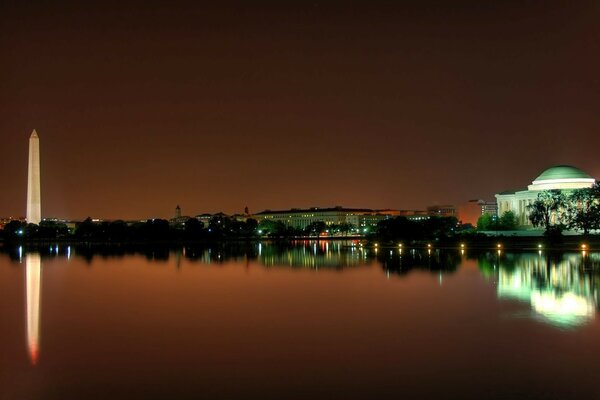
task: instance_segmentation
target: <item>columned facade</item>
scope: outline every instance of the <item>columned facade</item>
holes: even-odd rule
[[[560,165],[549,168],[544,171],[526,188],[514,191],[506,191],[495,195],[498,206],[498,215],[500,216],[507,211],[511,211],[515,213],[518,225],[525,228],[532,227],[529,217],[528,206],[534,203],[538,197],[539,193],[550,190],[560,190],[567,193],[576,189],[589,188],[595,183],[595,179],[576,167],[565,165]]]

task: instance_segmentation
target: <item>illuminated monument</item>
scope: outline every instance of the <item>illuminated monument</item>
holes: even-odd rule
[[[34,128],[29,140],[29,153],[28,176],[27,209],[26,219],[28,223],[39,224],[41,221],[41,201],[40,178],[40,161],[39,138],[37,133]]]
[[[565,165],[557,165],[549,168],[545,170],[526,188],[515,191],[506,191],[495,195],[498,207],[498,215],[502,215],[505,211],[513,211],[517,219],[518,225],[525,227],[532,227],[528,217],[528,211],[527,206],[533,204],[540,192],[550,190],[559,190],[567,192],[576,189],[591,187],[595,181],[591,176],[576,167]]]
[[[39,327],[40,315],[41,293],[41,259],[39,254],[28,254],[26,257],[26,302],[27,310],[26,314],[27,322],[27,339],[29,354],[32,364],[36,364],[38,359],[39,349]]]

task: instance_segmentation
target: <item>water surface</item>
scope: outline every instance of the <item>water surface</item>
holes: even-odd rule
[[[259,398],[263,399],[318,398],[498,398],[600,398],[596,367],[600,362],[600,326],[597,318],[600,259],[597,253],[475,253],[457,250],[363,249],[353,243],[301,242],[292,247],[269,244],[200,248],[97,249],[54,245],[34,251],[22,248],[7,249],[0,257],[0,399]]]

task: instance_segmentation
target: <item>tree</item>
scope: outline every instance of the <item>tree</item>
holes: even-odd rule
[[[490,214],[486,213],[481,215],[478,219],[477,224],[477,229],[480,231],[487,231],[496,230],[500,229],[498,218],[495,214]]]
[[[222,213],[217,213],[210,219],[208,227],[209,232],[211,232],[213,236],[227,236],[231,232],[232,224],[232,219],[226,215]]]
[[[246,237],[252,237],[256,234],[258,226],[258,224],[257,220],[250,218],[249,218],[245,221],[243,230]]]
[[[276,221],[264,219],[266,220],[262,220],[258,226],[259,235],[267,235],[267,236],[273,233],[278,229]]]
[[[354,225],[353,225],[349,223],[342,223],[337,226],[338,230],[338,232],[343,233],[341,234],[346,235],[355,228]]]
[[[266,235],[270,237],[279,238],[293,235],[295,232],[286,226],[282,221],[262,220],[258,226],[259,235]]]
[[[5,237],[8,238],[21,237],[25,234],[27,223],[16,220],[12,220],[5,225],[4,229]]]
[[[202,236],[204,230],[203,227],[203,223],[198,220],[199,219],[194,218],[190,218],[185,222],[184,229],[184,234],[186,239],[191,240],[197,239]]]
[[[517,225],[517,220],[516,216],[514,212],[510,210],[508,210],[503,213],[499,220],[499,226],[501,230],[512,230],[516,229]]]
[[[318,236],[327,229],[327,226],[325,222],[321,221],[317,221],[310,223],[305,229],[305,233],[310,236]]]
[[[426,240],[427,239],[439,239],[448,237],[453,236],[458,223],[458,220],[454,217],[431,217],[423,221],[422,225],[424,230]]]
[[[586,237],[592,229],[600,229],[600,183],[596,182],[592,188],[586,188],[574,190],[568,198],[568,204],[567,208],[568,218],[568,227],[571,229],[581,230]]]
[[[77,224],[75,231],[75,236],[81,239],[87,239],[95,237],[97,232],[97,226],[89,216],[83,221]]]
[[[54,239],[61,236],[67,236],[69,232],[68,227],[63,223],[52,221],[40,221],[38,233],[39,238],[50,239]]]
[[[400,216],[395,218],[386,219],[378,222],[377,227],[376,236],[381,240],[385,242],[390,241],[394,241],[421,240],[423,236],[423,232],[422,225],[417,221],[410,220],[404,216]]]
[[[144,225],[143,230],[143,236],[148,240],[168,240],[170,231],[169,221],[162,219],[152,219],[147,221]]]
[[[483,231],[490,230],[492,225],[492,217],[490,214],[486,213],[480,216],[477,221],[477,229],[481,231]]]
[[[537,198],[533,204],[527,206],[529,213],[529,219],[532,223],[534,227],[542,227],[546,230],[544,234],[548,236],[556,234],[560,235],[567,221],[565,212],[566,202],[566,196],[559,190],[544,191],[539,193]]]

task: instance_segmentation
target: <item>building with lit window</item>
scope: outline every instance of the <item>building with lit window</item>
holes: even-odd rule
[[[530,227],[531,223],[528,218],[529,214],[527,207],[535,202],[540,192],[551,190],[560,190],[565,192],[569,192],[576,189],[589,188],[595,183],[595,179],[586,173],[576,167],[565,165],[557,165],[544,170],[528,187],[519,190],[502,192],[495,195],[498,206],[498,215],[500,216],[507,211],[511,211],[515,213],[518,225],[525,227]]]
[[[429,216],[450,217],[455,217],[456,215],[456,208],[452,205],[435,205],[427,207],[427,213]]]
[[[483,215],[488,214],[496,217],[498,209],[496,201],[474,200],[470,200],[466,203],[461,205],[458,209],[457,216],[459,220],[462,224],[470,224],[476,227],[478,219]]]
[[[362,231],[366,228],[368,229],[377,225],[380,221],[400,215],[399,211],[395,210],[378,210],[364,209],[344,208],[339,206],[331,208],[320,208],[316,207],[305,209],[294,209],[277,211],[265,210],[252,216],[259,222],[268,221],[281,222],[288,226],[301,229],[304,229],[312,223],[321,221],[328,225],[350,224]]]

